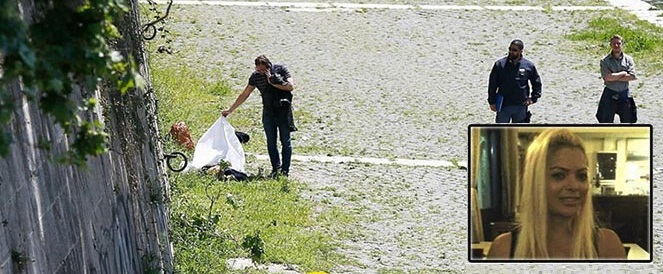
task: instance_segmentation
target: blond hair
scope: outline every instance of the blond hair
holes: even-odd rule
[[[543,131],[532,143],[527,151],[523,176],[523,189],[520,204],[520,220],[521,226],[514,255],[518,259],[545,259],[550,257],[547,247],[548,219],[548,214],[546,190],[546,172],[547,162],[551,155],[561,148],[574,148],[579,149],[585,154],[585,148],[581,138],[566,129],[551,129]],[[574,233],[571,250],[571,259],[597,258],[597,252],[594,245],[595,229],[591,192],[587,191],[583,206],[569,224],[569,229]]]

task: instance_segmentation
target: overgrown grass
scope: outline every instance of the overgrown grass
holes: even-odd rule
[[[220,116],[222,107],[229,107],[237,96],[238,92],[232,90],[225,81],[205,78],[201,73],[190,67],[173,65],[169,66],[151,66],[151,78],[153,86],[158,98],[160,131],[166,137],[172,124],[183,120],[190,129],[191,136],[195,139],[199,138]],[[259,110],[244,107],[236,110],[229,120],[237,130],[249,133],[253,141],[245,144],[244,149],[251,152],[261,151],[265,150],[262,129],[259,119]],[[173,146],[169,141],[166,148],[174,150],[181,149]],[[255,114],[244,114],[251,111]]]
[[[646,75],[652,75],[659,74],[663,72],[663,32],[663,28],[657,26],[647,21],[638,19],[637,16],[623,10],[614,10],[602,14],[590,20],[587,27],[583,29],[577,30],[567,36],[568,39],[581,42],[581,46],[575,50],[581,51],[585,54],[590,54],[598,56],[604,56],[610,52],[609,40],[613,35],[617,34],[623,37],[624,47],[624,52],[631,55],[635,58],[636,66],[636,70],[644,71]]]
[[[335,245],[330,236],[325,234],[323,228],[330,219],[345,218],[340,215],[331,216],[324,214],[312,219],[312,203],[303,199],[299,195],[301,184],[293,181],[283,180],[258,180],[246,182],[221,182],[210,176],[194,174],[175,175],[171,181],[172,192],[171,219],[173,229],[171,237],[175,247],[176,269],[183,273],[221,273],[230,272],[225,265],[226,258],[243,257],[249,258],[251,253],[241,246],[246,236],[257,236],[264,242],[264,253],[259,261],[299,265],[303,271],[329,271],[335,262],[343,259],[333,252]]]
[[[171,213],[171,239],[175,253],[175,270],[179,273],[234,273],[225,266],[227,259],[236,257],[255,258],[257,262],[298,265],[300,271],[328,271],[336,264],[346,260],[334,251],[345,232],[344,226],[352,221],[346,212],[334,208],[320,212],[314,212],[315,203],[301,197],[303,183],[292,180],[258,179],[246,182],[219,181],[212,175],[170,173],[171,193],[169,202]],[[173,56],[152,54],[151,58],[160,59],[150,64],[151,80],[159,101],[159,114],[160,130],[165,136],[173,123],[181,120],[186,122],[194,139],[200,137],[209,126],[220,116],[221,106],[227,107],[233,102],[239,92],[231,89],[225,81],[206,77],[195,64],[188,66],[177,63],[178,58]],[[266,149],[260,121],[260,109],[245,107],[234,112],[231,122],[236,129],[255,129],[250,133],[252,140],[244,146],[244,150],[264,153]],[[165,152],[184,149],[165,137]],[[235,273],[263,273],[257,270],[242,270]],[[249,237],[255,240],[252,245],[243,245]],[[257,254],[251,252],[251,246],[261,251]],[[193,152],[187,152],[189,158]]]

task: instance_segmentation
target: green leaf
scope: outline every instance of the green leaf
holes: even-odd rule
[[[48,81],[48,86],[46,87],[50,90],[52,90],[57,92],[61,92],[63,89],[63,84],[61,80],[57,78],[53,78]]]
[[[2,69],[0,80],[0,154],[6,155],[11,141],[10,131],[7,125],[11,118],[14,109],[6,86],[21,78],[25,88],[21,91],[31,103],[37,103],[43,112],[52,117],[68,134],[75,132],[74,140],[64,160],[70,163],[83,164],[87,156],[102,154],[105,150],[105,142],[107,137],[98,121],[87,122],[78,115],[80,110],[91,111],[98,102],[94,99],[71,101],[72,85],[82,79],[86,89],[91,91],[96,89],[100,82],[118,84],[117,88],[123,93],[137,85],[142,78],[136,72],[133,60],[125,58],[117,51],[111,49],[111,43],[122,35],[114,24],[114,20],[129,10],[122,0],[87,0],[75,8],[62,1],[54,1],[47,5],[40,5],[39,15],[34,18],[35,22],[28,25],[22,18],[17,5],[11,1],[0,1],[0,46]],[[40,145],[44,150],[48,147]]]
[[[20,55],[23,62],[28,68],[33,69],[34,69],[36,61],[35,55],[32,51],[26,44],[22,43],[19,46],[19,55]]]

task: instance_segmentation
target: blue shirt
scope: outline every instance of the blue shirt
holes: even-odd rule
[[[488,101],[492,106],[496,101],[496,96],[498,93],[504,96],[503,105],[523,105],[526,99],[530,98],[535,103],[541,96],[541,90],[542,86],[540,77],[534,63],[522,57],[518,63],[514,63],[505,57],[495,62],[490,74],[488,90]],[[531,96],[530,93],[530,83],[531,85]]]

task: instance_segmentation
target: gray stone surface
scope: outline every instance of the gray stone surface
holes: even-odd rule
[[[174,55],[161,57],[209,71],[211,79],[229,79],[238,92],[244,87],[256,55],[265,54],[274,61],[288,64],[298,86],[295,92],[295,103],[300,131],[294,134],[295,153],[368,157],[444,160],[467,160],[467,125],[474,123],[492,123],[495,119],[486,102],[487,78],[493,62],[506,54],[508,43],[515,37],[525,41],[525,56],[535,62],[543,78],[543,98],[531,107],[534,123],[596,123],[594,116],[602,87],[598,66],[601,56],[577,53],[563,35],[587,25],[589,19],[605,11],[527,11],[380,9],[301,11],[270,7],[175,6],[167,25],[172,34]],[[458,169],[304,162],[293,163],[290,176],[311,186],[304,196],[323,205],[340,206],[358,218],[351,228],[353,237],[337,248],[353,262],[341,264],[331,270],[335,273],[382,273],[390,271],[412,273],[598,273],[608,271],[619,273],[661,273],[660,188],[656,187],[663,170],[662,139],[654,136],[653,236],[654,264],[469,264],[467,258],[467,171]],[[640,79],[633,83],[640,123],[654,124],[654,134],[663,124],[663,76],[642,71]],[[259,122],[259,99],[257,92],[230,118],[231,124],[237,115]],[[525,1],[524,4],[583,5],[588,1]],[[428,4],[477,4],[473,1],[424,1]],[[223,98],[222,106],[229,106],[235,98]],[[259,128],[254,140],[262,142]]]

